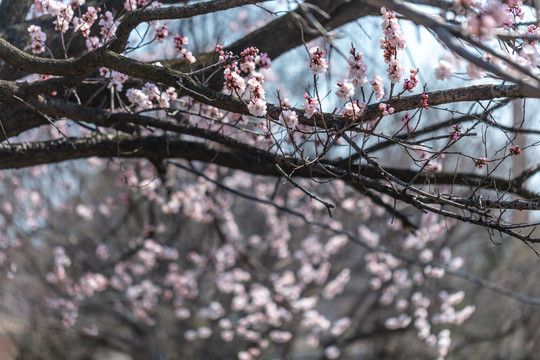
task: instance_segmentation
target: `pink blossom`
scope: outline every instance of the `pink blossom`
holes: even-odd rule
[[[390,63],[393,59],[396,60],[397,50],[403,50],[406,44],[405,39],[402,33],[395,14],[383,7],[381,9],[382,17],[381,15],[382,21],[381,27],[383,31],[384,38],[380,38],[380,48],[384,50],[384,58],[385,62]]]
[[[97,49],[103,45],[99,40],[100,39],[96,36],[94,36],[86,39],[85,42],[86,46],[89,51]]]
[[[445,358],[448,353],[449,348],[451,343],[451,337],[450,339],[451,334],[449,329],[443,329],[438,335],[437,346],[438,350],[438,354],[440,358]]]
[[[283,110],[281,114],[280,119],[282,122],[287,128],[294,129],[298,123],[298,117],[295,111],[291,110]]]
[[[189,40],[187,36],[181,35],[175,35],[173,38],[173,42],[175,46],[176,52],[180,52],[183,48],[184,46],[189,44]]]
[[[312,98],[306,93],[305,92],[304,97],[305,99],[303,103],[303,106],[306,111],[305,112],[305,117],[309,119],[315,114],[318,112],[318,107],[319,103],[317,99],[313,98]]]
[[[42,32],[40,26],[32,25],[30,25],[27,29],[29,33],[30,37],[32,41],[32,51],[34,54],[38,54],[44,52],[45,50],[46,33]]]
[[[105,12],[107,13],[101,15],[100,17],[101,19],[98,24],[101,26],[101,34],[104,42],[111,40],[109,39],[112,39],[116,32],[119,22],[114,20],[113,14],[109,11]]]
[[[507,12],[505,7],[501,2],[495,1],[489,1],[484,9],[477,13],[472,13],[464,24],[465,29],[467,33],[474,35],[482,39],[487,39],[491,37],[495,29],[505,24],[513,24],[514,22],[511,14]]]
[[[197,338],[197,331],[193,330],[194,329],[189,329],[184,332],[184,338],[189,342],[195,341]]]
[[[310,58],[310,62],[309,66],[312,73],[316,74],[318,73],[322,73],[327,71],[328,65],[327,61],[322,57],[327,53],[323,50],[322,50],[318,47],[312,47],[309,51]]]
[[[292,338],[292,333],[286,331],[272,330],[269,335],[272,340],[276,343],[285,343],[291,340]]]
[[[336,91],[336,95],[340,98],[346,100],[354,96],[354,86],[350,81],[349,83],[346,79],[342,79],[337,83],[336,87],[340,88]]]
[[[435,77],[439,80],[443,80],[450,79],[454,73],[454,69],[452,65],[448,62],[444,60],[440,60],[438,64],[434,67],[435,75]]]
[[[93,209],[89,206],[82,204],[78,204],[75,209],[76,213],[82,218],[87,221],[88,221],[92,220],[94,214],[93,213]]]
[[[182,53],[187,62],[187,63],[192,64],[196,62],[196,59],[194,55],[189,51],[185,51],[185,49],[183,49]],[[181,56],[180,58],[182,58]]]
[[[330,330],[330,334],[335,337],[337,337],[343,334],[352,324],[352,320],[348,317],[344,317],[336,321]]]
[[[245,351],[241,351],[236,355],[238,356],[238,360],[252,360],[253,358],[253,357],[249,352]]]
[[[266,103],[263,99],[257,98],[253,98],[249,103],[247,107],[251,115],[258,117],[263,117],[266,115],[267,111],[267,107]]]
[[[88,326],[84,326],[82,329],[82,331],[85,335],[90,336],[96,336],[99,334],[99,330],[97,326],[95,325],[90,325]]]
[[[254,60],[257,65],[264,69],[269,69],[271,66],[271,60],[267,53],[260,53],[260,55],[257,55]]]
[[[332,237],[331,237],[325,245],[324,248],[324,253],[331,255],[336,254],[342,247],[346,245],[348,240],[346,236],[342,235],[336,235]]]
[[[394,59],[390,61],[389,66],[387,69],[387,73],[388,77],[393,84],[396,83],[401,82],[403,76],[404,70],[403,68],[397,59]]]
[[[364,112],[366,105],[363,101],[359,100],[358,101],[352,102],[348,102],[344,107],[341,112],[341,115],[352,120],[354,120],[358,117]]]
[[[324,351],[324,353],[325,357],[331,360],[336,359],[340,356],[340,350],[335,346],[328,346]]]
[[[343,292],[345,285],[349,282],[350,278],[350,271],[347,267],[338,274],[334,280],[330,282],[325,286],[323,290],[322,295],[325,299],[333,299],[337,295]]]
[[[261,84],[257,78],[253,76],[251,76],[249,80],[247,82],[249,90],[255,98],[265,99],[265,92]]]
[[[202,326],[197,329],[198,338],[205,339],[209,338],[212,334],[212,330],[208,327]]]
[[[133,11],[137,9],[137,0],[125,0],[124,4],[124,8],[128,11]]]
[[[167,37],[168,35],[168,30],[169,30],[168,26],[164,25],[161,25],[155,28],[155,35],[154,39],[159,43],[163,43]]]
[[[370,83],[373,88],[376,100],[379,100],[383,98],[385,93],[383,84],[383,79],[379,76],[376,75],[372,78],[374,79],[370,81]]]
[[[383,103],[379,103],[379,105],[378,107],[382,114],[382,116],[388,116],[394,113],[394,108],[392,107],[388,104]]]
[[[101,10],[100,7],[96,8],[92,6],[89,6],[86,13],[85,13],[80,17],[73,17],[72,23],[74,27],[75,31],[82,33],[87,38],[90,34],[90,30],[95,21],[98,19],[98,14]]]
[[[463,126],[459,124],[455,124],[454,126],[453,124],[453,131],[450,131],[450,134],[449,139],[455,141],[457,141],[460,137],[462,135],[461,131],[462,127]]]
[[[114,70],[110,73],[110,80],[107,87],[109,88],[113,88],[120,92],[123,90],[123,84],[128,78],[128,76],[124,74]]]
[[[229,68],[224,69],[224,74],[225,80],[224,87],[229,90],[234,91],[239,91],[237,92],[242,93],[244,92],[246,87],[245,80],[240,76],[238,72]]]
[[[138,89],[131,88],[127,90],[126,95],[131,104],[135,105],[140,108],[146,108],[150,105],[150,101],[148,97],[142,90]]]
[[[356,50],[353,46],[350,51],[351,57],[348,58],[349,72],[348,77],[351,81],[353,85],[363,87],[368,80],[367,79],[366,71],[367,67],[365,63],[363,62],[362,58],[363,52],[356,52]]]
[[[524,44],[521,49],[519,53],[519,58],[523,60],[524,64],[524,66],[529,68],[531,69],[535,68],[538,64],[540,60],[538,53],[535,47],[529,44]]]
[[[59,31],[65,34],[69,28],[69,25],[72,20],[74,13],[73,8],[69,5],[60,4],[58,9],[60,10],[56,14],[56,20],[52,22],[56,25],[55,30]]]
[[[402,328],[406,328],[410,323],[411,322],[411,318],[406,314],[401,314],[397,317],[393,317],[389,318],[385,321],[385,327],[391,330],[394,330]]]
[[[467,73],[471,80],[480,79],[481,79],[485,77],[486,76],[486,72],[483,68],[479,67],[474,64],[469,62],[466,67]]]
[[[409,79],[405,79],[404,82],[403,89],[409,91],[409,92],[413,92],[414,87],[416,87],[418,83],[418,79],[417,81],[416,76],[418,74],[418,70],[411,69],[410,72],[410,77]]]

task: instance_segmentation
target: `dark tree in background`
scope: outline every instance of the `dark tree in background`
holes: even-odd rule
[[[0,1],[0,190],[0,256],[6,351],[19,358],[256,359],[462,358],[466,357],[527,358],[538,352],[536,329],[538,232],[535,211],[540,208],[535,158],[540,130],[535,119],[540,91],[537,12],[533,4],[516,1],[361,1],[357,0],[269,1],[247,0],[181,1],[5,1]]]

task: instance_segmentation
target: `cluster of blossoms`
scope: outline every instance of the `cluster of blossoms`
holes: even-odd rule
[[[227,90],[239,92],[240,94],[244,92],[246,87],[246,83],[244,79],[240,74],[240,70],[235,68],[234,66],[228,66],[224,71],[224,77],[225,79],[224,86]]]
[[[379,301],[382,305],[394,304],[399,314],[385,319],[385,327],[392,330],[403,329],[412,324],[417,331],[417,337],[426,343],[437,348],[439,359],[445,359],[451,342],[449,329],[443,329],[437,334],[433,332],[432,325],[442,326],[446,324],[458,325],[470,317],[475,310],[474,306],[467,306],[460,310],[456,310],[456,306],[462,302],[465,296],[464,292],[449,293],[443,290],[438,295],[438,299],[434,301],[420,291],[410,291],[425,284],[428,278],[442,278],[445,273],[444,269],[435,266],[425,265],[423,271],[407,269],[401,261],[391,254],[384,252],[376,251],[366,254],[365,258],[367,271],[373,276],[369,281],[371,289],[381,289]],[[424,263],[428,263],[434,260],[436,255],[427,245],[446,231],[446,223],[437,221],[437,217],[430,214],[422,217],[422,230],[416,234],[411,234],[401,242],[402,250],[416,251],[418,259]],[[459,257],[453,257],[450,249],[444,246],[439,253],[440,262],[452,270],[459,269],[463,264],[463,259]],[[373,246],[377,246],[379,242],[378,237],[371,234],[369,230],[363,229],[362,233],[364,240]],[[438,312],[433,306],[440,302]]]
[[[265,100],[258,98],[255,98],[251,99],[247,107],[250,114],[254,116],[261,117],[265,116],[267,112],[267,105],[265,101]]]
[[[304,99],[303,106],[305,110],[305,117],[309,119],[315,114],[318,112],[318,108],[319,104],[318,100],[309,96],[309,94],[305,93],[304,95]]]
[[[385,93],[384,87],[383,84],[383,79],[379,76],[375,75],[371,81],[370,82],[371,86],[372,86],[376,101],[377,100],[379,100],[384,97]]]
[[[328,68],[327,60],[323,56],[327,53],[323,50],[318,47],[313,47],[309,50],[310,62],[309,67],[312,73],[314,74],[326,72]]]
[[[132,105],[135,105],[137,109],[147,109],[156,106],[162,108],[170,108],[170,102],[178,99],[178,95],[173,87],[170,87],[164,91],[161,91],[154,83],[147,82],[142,89],[131,88],[126,91],[126,96]]]
[[[504,25],[505,28],[512,27],[517,28],[516,23],[517,19],[523,20],[525,14],[524,13],[521,7],[523,4],[523,0],[511,0],[505,2],[507,6],[505,9],[507,16]]]
[[[85,41],[86,47],[88,50],[89,51],[95,50],[99,48],[103,45],[97,36],[89,36]]]
[[[173,42],[177,53],[181,52],[184,48],[184,46],[188,45],[189,44],[189,40],[187,36],[181,35],[175,35],[173,38]]]
[[[168,26],[164,25],[157,25],[155,28],[155,34],[154,39],[160,44],[164,42],[168,35],[168,30],[169,30]]]
[[[350,51],[351,56],[348,58],[349,72],[348,77],[351,81],[353,85],[363,87],[367,80],[368,82],[366,72],[367,68],[365,63],[363,62],[362,57],[363,53],[359,51],[357,53],[356,50],[353,46]]]
[[[126,80],[127,82],[128,76],[115,70],[110,70],[102,66],[99,70],[99,75],[107,79],[110,79],[108,84],[108,88],[114,88],[117,92],[121,92],[123,89],[123,85]]]
[[[259,73],[258,76],[252,74],[248,81],[249,89],[252,95],[252,97],[248,105],[248,109],[250,114],[254,116],[261,117],[266,115],[266,93],[262,86],[263,78]]]
[[[245,73],[251,74],[251,73],[255,72],[255,65],[256,67],[255,60],[256,56],[258,56],[259,52],[260,51],[256,48],[254,47],[250,47],[243,50],[240,55],[241,59],[239,63],[239,68]]]
[[[429,95],[424,93],[420,96],[422,97],[421,104],[424,109],[428,109],[429,107],[428,101]]]
[[[90,51],[95,50],[102,46],[103,45],[97,36],[92,36],[94,37],[88,37],[85,41],[86,46],[89,52]]]
[[[349,100],[342,110],[341,115],[350,119],[355,119],[362,114],[365,109],[366,105],[364,101],[357,101],[352,99],[355,93],[355,86],[363,87],[368,81],[366,71],[367,68],[362,59],[362,53],[356,50],[352,44],[348,61],[349,69],[347,78],[339,80],[337,83],[338,90],[336,92],[337,97],[345,100]],[[405,48],[405,41],[395,14],[383,7],[381,10],[383,20],[381,25],[384,36],[380,41],[381,47],[384,51],[384,56],[385,62],[389,65],[387,73],[392,85],[402,80],[404,70],[397,58],[397,51]],[[313,47],[309,50],[310,62],[309,66],[312,73],[316,74],[326,71],[328,66],[326,59],[322,58],[326,53],[318,47]],[[385,91],[382,78],[375,75],[370,82],[376,101],[381,99],[385,96]],[[411,69],[409,79],[405,80],[403,89],[412,92],[419,82],[416,77],[418,70]],[[391,107],[387,109],[383,103],[382,106],[385,108],[381,110],[385,116],[393,113],[395,111]],[[308,103],[307,99],[303,106],[307,109]]]
[[[253,96],[253,97],[261,99],[265,99],[265,94],[266,94],[264,89],[262,86],[263,80],[264,79],[260,76],[251,75],[249,80],[247,81],[249,90]]]
[[[341,80],[337,82],[336,87],[340,88],[336,91],[336,94],[339,98],[347,100],[353,97],[354,95],[355,90],[354,89],[354,85],[346,79],[341,79]]]
[[[341,116],[345,117],[353,121],[365,111],[366,105],[364,101],[360,100],[355,100],[357,101],[351,101],[347,102],[341,112]]]
[[[477,66],[472,63],[469,62],[466,67],[467,75],[468,73],[469,78],[473,80],[477,79],[481,79],[486,77],[486,71],[482,68]]]
[[[403,67],[401,65],[397,59],[392,59],[390,62],[389,66],[387,69],[387,75],[393,85],[394,84],[400,82],[401,82],[404,71]]]
[[[388,116],[394,113],[394,108],[389,105],[390,104],[380,103],[378,107],[382,114],[382,116]]]
[[[403,117],[402,119],[402,123],[403,122],[406,124],[408,124],[411,120],[410,116],[409,118],[409,114],[410,113],[406,112]]]
[[[119,22],[114,20],[113,14],[109,10],[104,14],[100,15],[100,20],[98,24],[101,28],[100,33],[104,42],[111,40],[114,36],[118,28]]]
[[[450,54],[439,61],[434,67],[434,71],[435,77],[439,80],[446,80],[451,78],[454,74],[456,70],[455,70],[454,66],[459,66],[461,62],[457,55],[453,54]],[[538,58],[536,51],[532,48],[522,47],[519,54],[514,54],[515,61],[526,67],[532,68],[537,64]],[[467,74],[471,80],[481,79],[486,77],[486,70],[470,62],[467,62],[466,69]],[[488,54],[483,54],[482,57],[483,60],[497,65],[497,59]]]
[[[70,277],[66,270],[73,264],[67,255],[63,247],[57,246],[54,250],[54,265],[53,270],[46,275],[47,282],[57,287],[67,294],[73,299],[55,298],[45,298],[44,301],[46,306],[57,309],[61,309],[63,327],[70,328],[74,326],[78,317],[78,307],[80,302],[86,298],[93,296],[97,292],[102,292],[106,290],[109,285],[108,279],[101,274],[90,272],[85,273],[77,280]]]
[[[438,64],[436,65],[434,69],[435,73],[435,77],[439,80],[441,80],[450,79],[454,73],[454,69],[452,65],[452,64],[445,60],[440,60]]]
[[[298,123],[298,117],[295,111],[287,109],[283,110],[280,116],[280,119],[284,124],[287,128],[294,129]]]
[[[487,39],[491,38],[495,29],[504,25],[507,26],[515,23],[515,19],[511,12],[508,12],[507,9],[503,3],[498,1],[489,1],[484,8],[477,11],[471,11],[463,25],[467,33],[476,36],[481,39]],[[509,3],[516,4],[521,1],[510,0]]]
[[[55,11],[57,12],[52,15],[56,15],[56,20],[52,22],[56,25],[54,30],[66,33],[69,28],[69,25],[73,18],[74,14],[73,8],[68,5],[61,4],[59,11]]]
[[[223,49],[223,44],[219,43],[218,43],[215,48],[214,50],[214,54],[218,55],[218,61],[220,62],[225,60],[229,57],[232,56],[232,52],[225,53],[225,52]]]
[[[46,35],[45,33],[41,31],[41,26],[32,25],[27,28],[32,41],[32,52],[35,54],[39,54],[45,51],[45,47]]]
[[[404,49],[406,42],[397,20],[397,18],[395,14],[383,7],[381,8],[382,18],[382,22],[381,27],[383,31],[384,38],[380,38],[381,47],[384,51],[384,61],[389,64],[389,68],[387,70],[388,76],[392,83],[400,82],[403,75],[403,68],[399,63],[397,59],[397,51]]]
[[[410,71],[410,75],[409,79],[405,79],[404,82],[403,89],[412,93],[414,88],[417,86],[418,82],[416,75],[418,74],[419,70],[417,69],[418,70],[411,69]]]
[[[259,55],[259,50],[253,47],[250,47],[241,52],[241,61],[233,61],[225,66],[224,75],[225,79],[224,88],[228,90],[237,92],[237,94],[242,95],[246,88],[246,82],[242,75],[242,71],[250,75],[248,82],[251,98],[247,107],[251,115],[259,117],[265,116],[267,112],[267,105],[265,99],[265,92],[262,86],[264,79],[262,73],[256,71],[257,67],[263,68],[267,68],[271,65],[271,61],[265,53]],[[215,53],[219,55],[219,62],[227,60],[232,54],[224,52],[223,46],[219,44],[215,49]]]
[[[252,99],[248,105],[248,109],[251,114],[258,117],[261,117],[266,115],[267,108],[265,98],[265,92],[262,86],[263,78],[260,74],[256,74],[259,76],[252,75],[248,81],[250,91],[252,95]]]
[[[515,145],[514,147],[510,147],[509,150],[509,151],[511,155],[517,156],[521,154],[521,150],[519,146],[520,145]]]
[[[537,66],[540,61],[536,47],[530,44],[524,43],[519,53],[519,57],[518,55],[515,61],[532,70]]]
[[[39,16],[47,14],[55,17],[54,23],[56,30],[66,34],[72,22],[75,31],[81,33],[86,37],[88,37],[90,32],[90,28],[97,18],[97,14],[101,9],[89,6],[87,12],[80,17],[74,16],[74,9],[81,6],[85,3],[85,0],[80,0],[70,1],[69,4],[65,4],[61,1],[53,0],[35,0],[32,9],[32,14]]]
[[[101,10],[100,7],[96,8],[89,6],[86,13],[80,17],[74,16],[72,21],[75,31],[80,33],[84,36],[88,38],[90,34],[90,30],[95,21],[98,19],[98,14]]]
[[[260,53],[258,49],[254,47],[249,47],[244,50],[240,53],[241,58],[238,65],[243,72],[250,74],[254,74],[258,77],[263,77],[256,70],[257,67],[264,69],[269,69],[271,66],[271,60],[267,53]]]
[[[484,157],[482,158],[473,159],[474,163],[474,166],[478,168],[478,169],[482,169],[483,166],[487,165],[487,158]]]
[[[459,124],[455,124],[454,126],[453,124],[453,131],[450,131],[449,139],[452,140],[457,141],[462,134],[461,131],[462,127],[463,126]]]
[[[534,24],[531,24],[527,29],[526,33],[530,35],[536,36],[540,35],[540,27]],[[534,46],[538,45],[538,40],[530,39],[526,39],[526,41],[530,44]]]
[[[184,59],[190,64],[192,64],[196,62],[196,58],[193,56],[192,52],[187,51],[186,47],[184,46],[188,45],[189,41],[188,37],[183,35],[175,35],[173,38],[173,42],[177,53],[179,53],[179,57],[180,59]]]

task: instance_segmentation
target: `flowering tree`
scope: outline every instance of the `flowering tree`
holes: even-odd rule
[[[40,349],[53,358],[69,353],[72,358],[101,349],[116,349],[137,358],[253,358],[310,356],[332,359],[359,355],[354,345],[367,339],[411,332],[423,346],[417,352],[441,359],[449,355],[453,331],[473,314],[476,306],[464,303],[465,291],[442,279],[447,273],[535,306],[540,302],[459,270],[466,260],[456,254],[468,244],[444,236],[459,222],[483,227],[493,242],[515,237],[536,253],[534,225],[516,217],[516,212],[538,210],[538,196],[531,181],[539,166],[520,169],[516,160],[536,146],[517,134],[539,134],[525,115],[510,125],[501,117],[513,98],[535,98],[539,93],[536,12],[519,1],[489,2],[315,0],[275,4],[259,0],[171,1],[1,1],[0,60],[1,137],[0,154],[4,194],[0,262],[16,290],[22,268],[37,285],[23,295],[50,310],[33,316],[51,317],[69,331],[64,338],[80,340],[76,350],[61,345]],[[244,18],[245,33],[236,42],[222,44],[212,37],[198,51],[184,31],[190,19],[245,7],[264,20],[260,25]],[[402,24],[427,28],[450,54],[433,65],[438,82],[420,83],[420,75],[433,70],[404,66],[408,39]],[[368,21],[375,15],[380,27],[380,49],[372,53],[355,38],[343,49],[332,31],[356,20]],[[280,55],[303,45],[305,52],[296,64],[305,82],[271,84]],[[462,65],[466,70],[465,81],[486,80],[455,88],[450,85]],[[370,356],[397,355],[386,344],[375,346]],[[19,351],[38,346],[28,336]],[[301,106],[292,106],[284,92],[296,97]]]

